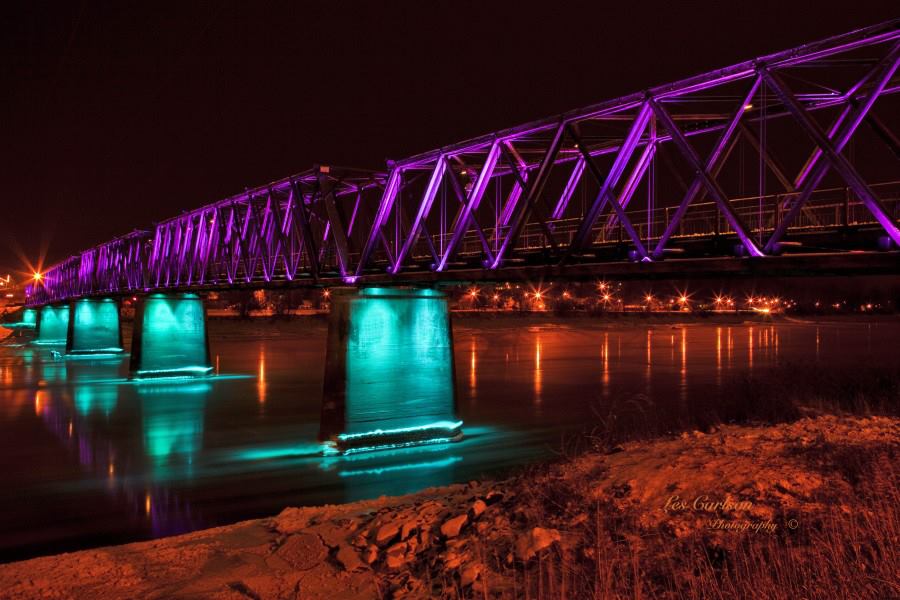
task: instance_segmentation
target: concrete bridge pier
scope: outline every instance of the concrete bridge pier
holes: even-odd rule
[[[210,358],[205,305],[196,293],[152,293],[140,299],[136,307],[131,350],[130,373],[132,378],[139,379],[206,376],[211,373],[212,369]]]
[[[70,302],[67,329],[66,354],[81,355],[113,354],[123,352],[122,334],[120,320],[119,302],[113,298],[81,298]]]
[[[43,345],[62,345],[66,344],[68,328],[69,314],[69,306],[66,304],[49,304],[41,307],[38,312],[34,344]]]
[[[447,298],[435,289],[396,288],[335,289],[332,294],[332,309],[329,322],[320,439],[330,451],[345,453],[455,441],[462,438],[462,423],[457,417],[453,346]]]

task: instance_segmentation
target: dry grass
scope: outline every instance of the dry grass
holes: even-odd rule
[[[885,599],[900,598],[900,470],[895,466],[900,455],[898,446],[836,445],[821,441],[788,447],[785,451],[806,461],[809,469],[847,482],[853,490],[851,497],[831,496],[826,489],[817,500],[822,509],[805,514],[779,514],[781,524],[797,518],[798,528],[779,527],[774,533],[728,532],[725,537],[701,530],[682,537],[664,529],[648,532],[638,525],[639,514],[589,497],[593,482],[558,476],[559,471],[546,465],[526,475],[510,520],[520,532],[534,526],[555,528],[563,533],[564,542],[542,553],[538,558],[524,562],[513,557],[512,547],[492,543],[478,549],[486,568],[480,584],[466,589],[450,578],[431,589],[443,597],[553,599],[763,599],[780,600]],[[714,427],[716,423],[788,423],[803,415],[824,413],[900,415],[900,369],[868,368],[842,371],[807,365],[789,365],[733,380],[717,410],[692,422],[681,423],[684,429]],[[573,451],[617,451],[617,445],[636,438],[651,438],[673,431],[670,423],[654,417],[654,408],[639,397],[627,399],[612,409],[617,415],[593,436],[570,445]]]
[[[818,448],[809,455],[811,469],[838,470],[856,483],[854,499],[823,498],[829,509],[816,515],[796,515],[801,525],[795,530],[782,528],[774,533],[730,532],[731,538],[725,542],[701,531],[680,539],[664,531],[638,536],[637,515],[617,510],[612,504],[595,502],[584,512],[589,481],[580,489],[569,481],[543,481],[526,489],[519,503],[526,508],[513,515],[525,529],[532,525],[556,527],[564,532],[566,542],[527,562],[509,559],[510,549],[494,544],[478,549],[491,576],[483,578],[482,585],[464,590],[451,579],[432,589],[444,597],[554,599],[712,599],[831,600],[835,598],[872,599],[900,598],[900,476],[894,466],[898,456],[897,449],[874,453],[845,451],[834,453],[828,448]]]

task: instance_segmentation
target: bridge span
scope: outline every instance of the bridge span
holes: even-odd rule
[[[81,252],[47,269],[42,281],[28,290],[28,304],[37,305],[83,296],[254,285],[319,285],[380,283],[496,277],[550,267],[562,276],[590,265],[658,262],[674,256],[682,259],[718,257],[767,260],[777,255],[896,250],[900,240],[900,145],[891,127],[898,114],[900,19],[859,30],[395,161],[384,172],[321,166],[201,207]]]
[[[210,370],[202,292],[217,289],[292,286],[355,286],[362,291],[339,295],[331,318],[323,434],[350,447],[365,447],[371,441],[348,426],[363,396],[440,395],[438,412],[403,428],[377,427],[378,432],[397,430],[398,444],[430,435],[436,422],[441,440],[460,435],[452,410],[452,357],[447,303],[437,291],[412,288],[464,281],[551,278],[717,276],[756,274],[900,273],[900,143],[894,133],[899,110],[900,19],[894,20],[394,161],[383,172],[322,165],[184,213],[86,250],[51,267],[27,291],[27,305],[38,309],[38,342],[66,343],[69,354],[123,351],[115,297],[141,295],[131,350],[131,372],[137,377],[204,375]],[[400,387],[375,374],[374,363],[390,370],[406,364],[410,375]],[[407,364],[410,354],[428,358],[427,366]]]

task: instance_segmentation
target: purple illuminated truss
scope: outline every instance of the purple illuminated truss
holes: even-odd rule
[[[835,231],[858,232],[859,248],[841,247],[844,251],[867,249],[873,237],[900,246],[900,143],[880,115],[898,115],[900,23],[898,19],[445,147],[391,163],[386,173],[322,166],[194,210],[68,258],[47,271],[42,284],[28,291],[30,305],[87,295],[246,286],[354,284],[395,279],[459,279],[472,272],[517,266],[558,267],[626,260],[654,263],[673,251],[685,256],[731,255],[761,260],[784,251],[787,236],[795,246],[818,235],[805,253],[828,246]]]

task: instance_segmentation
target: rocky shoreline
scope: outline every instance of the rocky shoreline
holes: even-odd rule
[[[620,560],[619,553],[657,555],[666,544],[702,535],[705,544],[731,553],[751,536],[800,542],[824,519],[859,511],[858,474],[844,464],[853,456],[870,466],[895,459],[900,450],[900,419],[820,416],[780,425],[748,427],[729,425],[710,431],[592,451],[575,458],[541,466],[504,481],[475,482],[425,490],[415,494],[339,505],[286,509],[279,515],[165,539],[65,554],[0,565],[0,588],[9,599],[209,598],[213,599],[499,597],[520,597],[542,573],[543,564],[571,571],[579,565]],[[556,593],[536,597],[564,597],[585,582],[558,580]],[[597,537],[599,527],[611,535],[613,547]]]

